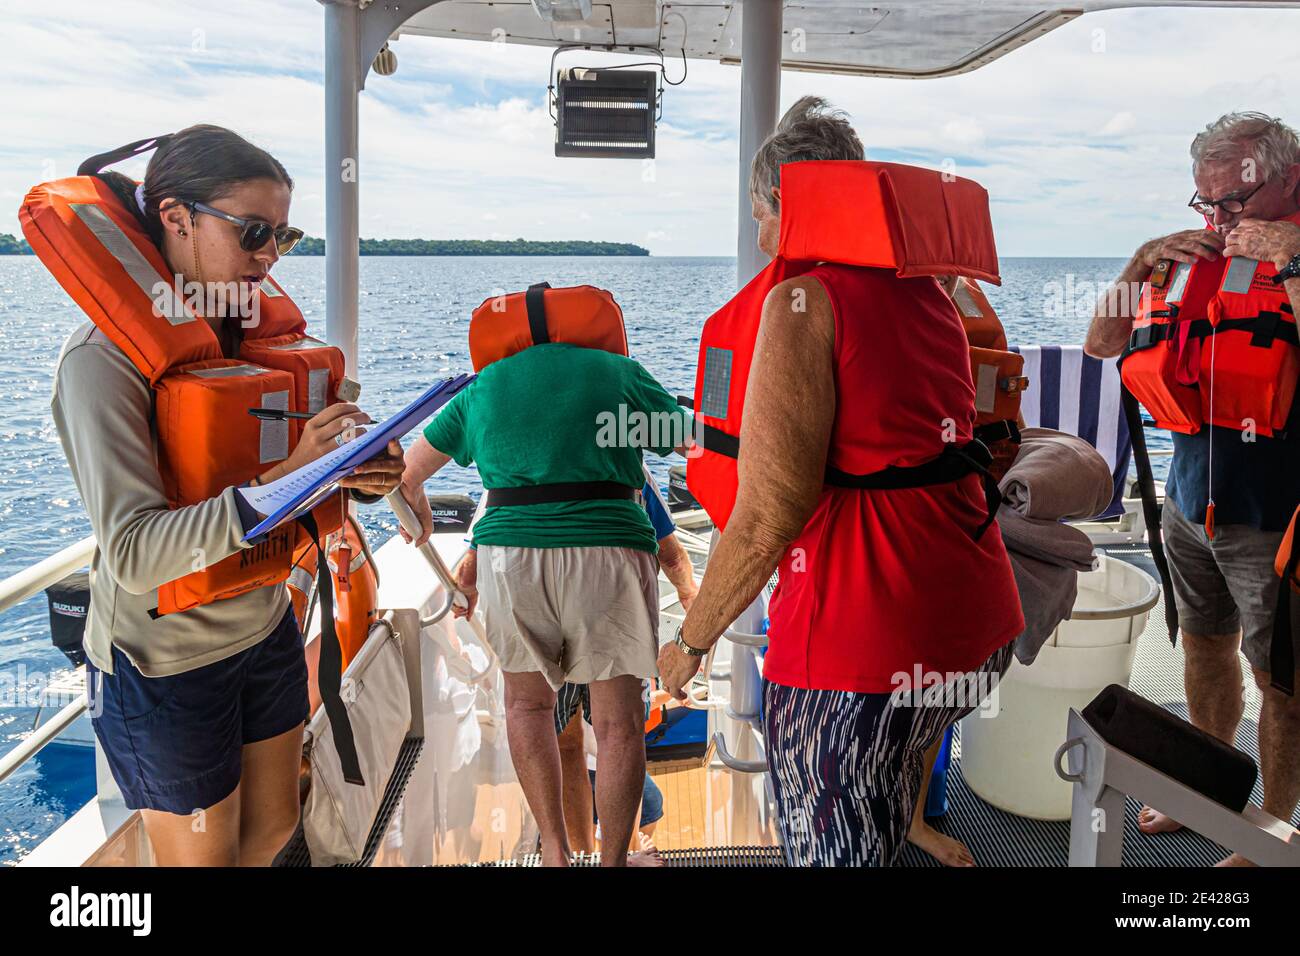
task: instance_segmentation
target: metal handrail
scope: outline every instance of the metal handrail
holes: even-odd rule
[[[719,731],[714,733],[713,738],[715,752],[722,763],[729,769],[737,772],[751,774],[766,773],[769,768],[766,760],[742,760],[733,756],[727,747],[725,739],[722,733]]]
[[[62,579],[69,573],[87,565],[93,555],[96,545],[95,538],[90,536],[22,570],[0,582],[0,613]]]
[[[88,708],[87,696],[83,693],[77,699],[66,705],[50,720],[36,729],[0,759],[0,783],[53,740],[64,730],[75,722]]]
[[[450,571],[432,543],[426,540],[418,549],[424,557],[446,591],[447,598],[438,614],[421,620],[422,627],[441,620],[454,605],[468,606],[468,601],[459,589]],[[414,510],[398,489],[387,495],[386,499],[401,527],[415,540],[423,533],[420,521]],[[466,620],[492,664],[499,665],[499,660],[487,638],[482,622],[472,615]]]

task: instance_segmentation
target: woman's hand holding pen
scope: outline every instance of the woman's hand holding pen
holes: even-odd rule
[[[364,425],[374,421],[354,403],[338,402],[328,406],[306,422],[301,438],[287,459],[258,477],[258,483],[265,484],[308,464],[364,433]],[[386,495],[399,485],[404,465],[403,451],[398,441],[391,441],[384,454],[378,455],[357,467],[352,474],[340,481],[340,486],[357,489],[366,494]]]

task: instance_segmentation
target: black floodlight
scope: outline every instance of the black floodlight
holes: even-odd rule
[[[557,72],[555,93],[556,123],[555,156],[566,157],[650,158],[655,157],[655,128],[659,103],[658,79],[661,71],[571,68]]]

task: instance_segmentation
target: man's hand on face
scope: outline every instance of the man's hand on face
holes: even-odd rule
[[[1271,263],[1280,270],[1295,256],[1300,254],[1300,226],[1285,220],[1273,221],[1254,219],[1244,219],[1238,223],[1227,233],[1224,254],[1228,256],[1241,256]]]
[[[1215,260],[1224,248],[1224,237],[1215,231],[1208,229],[1192,229],[1153,239],[1143,245],[1139,250],[1139,256],[1147,268],[1153,268],[1158,261],[1166,259],[1186,263],[1194,263],[1201,259]]]

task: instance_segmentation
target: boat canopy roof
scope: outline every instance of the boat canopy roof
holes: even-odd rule
[[[878,3],[854,3],[843,0],[784,0],[782,66],[786,69],[844,74],[912,78],[939,77],[974,70],[1088,12],[1127,7],[1291,7],[1295,2],[1245,2],[1238,0],[1182,0],[1155,3],[1120,0],[1083,0],[1060,7],[1038,0],[888,0]],[[591,17],[585,21],[544,21],[529,0],[442,0],[414,13],[394,33],[554,47],[570,45],[656,47],[672,58],[684,47],[687,57],[739,63],[743,3],[696,0],[591,0]],[[544,7],[552,0],[537,0]]]

